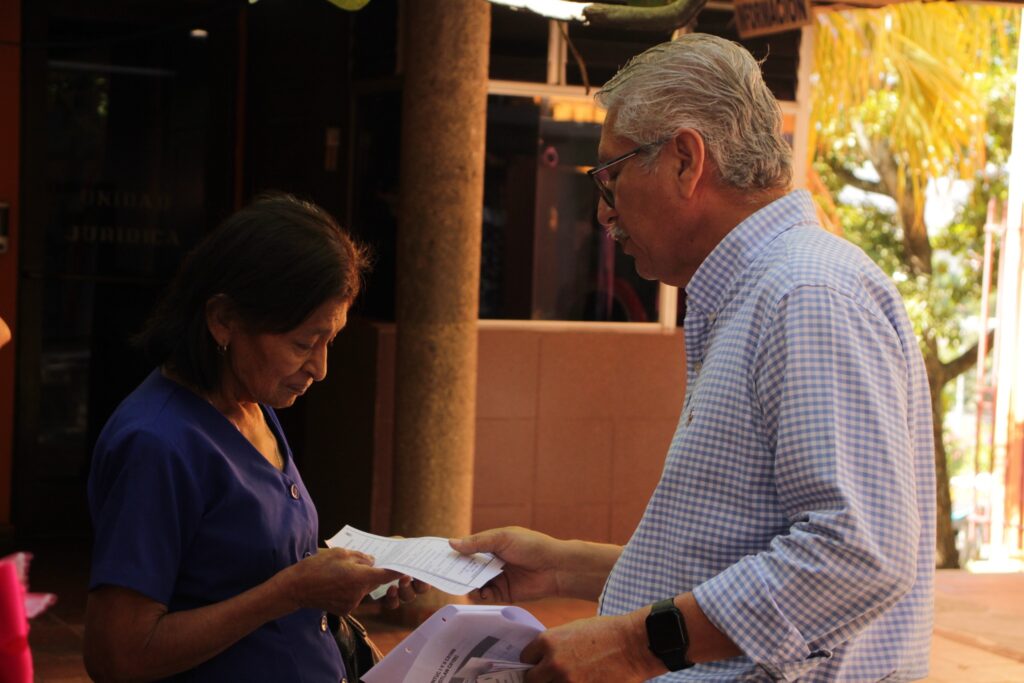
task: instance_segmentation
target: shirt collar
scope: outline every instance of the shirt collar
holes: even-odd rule
[[[697,308],[706,314],[717,314],[725,303],[725,299],[733,284],[775,238],[796,225],[805,224],[819,225],[815,208],[809,192],[805,190],[795,190],[763,207],[745,219],[730,231],[701,264],[685,289],[689,309]]]

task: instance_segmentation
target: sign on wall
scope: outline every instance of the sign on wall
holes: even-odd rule
[[[745,38],[782,32],[810,24],[813,18],[810,0],[734,0],[734,8],[736,25],[740,37]]]

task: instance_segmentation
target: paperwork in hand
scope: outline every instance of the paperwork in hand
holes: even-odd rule
[[[544,630],[544,626],[526,610],[515,606],[449,605],[440,609],[392,650],[386,657],[361,678],[366,683],[520,683],[529,666],[517,661],[523,648]]]
[[[406,539],[388,538],[367,533],[347,525],[327,542],[328,547],[336,547],[359,551],[375,557],[375,566],[397,571],[422,581],[444,592],[457,595],[464,595],[482,586],[500,573],[504,562],[489,553],[477,553],[473,555],[463,555],[451,548],[446,539],[435,537],[425,537]],[[381,597],[392,583],[379,587],[370,594],[375,599]]]
[[[499,660],[476,657],[472,657],[458,670],[457,675],[463,680],[478,683],[522,683],[525,679],[525,672],[532,666],[518,661]]]

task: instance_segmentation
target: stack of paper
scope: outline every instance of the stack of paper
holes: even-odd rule
[[[366,683],[520,683],[529,665],[519,663],[519,654],[545,627],[527,611],[513,606],[480,606],[448,605],[439,610],[391,651],[385,658],[361,678]]]
[[[496,660],[473,657],[458,672],[459,677],[467,681],[475,681],[475,683],[522,683],[525,679],[525,671],[532,667],[518,661]]]
[[[500,573],[504,562],[489,553],[478,553],[474,555],[463,555],[452,549],[446,539],[435,537],[425,537],[406,539],[388,538],[367,533],[346,525],[342,530],[326,542],[329,547],[339,547],[362,552],[375,557],[375,566],[394,570],[420,580],[446,593],[464,595],[482,586]],[[370,594],[375,599],[381,597],[392,583],[380,587]]]

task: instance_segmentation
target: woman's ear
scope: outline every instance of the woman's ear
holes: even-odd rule
[[[235,328],[235,321],[236,317],[229,297],[223,293],[218,293],[208,299],[205,306],[205,316],[208,329],[218,347],[224,349],[230,345],[232,334]]]
[[[692,198],[705,171],[705,158],[706,150],[702,136],[693,128],[683,128],[678,130],[669,143],[677,159],[677,173],[678,189],[681,196],[686,199]]]

